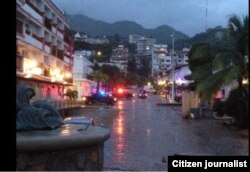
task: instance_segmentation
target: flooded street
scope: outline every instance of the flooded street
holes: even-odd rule
[[[103,125],[111,130],[111,137],[105,142],[104,149],[104,170],[127,170],[154,171],[167,170],[167,162],[163,161],[170,155],[178,154],[191,155],[248,155],[248,134],[240,134],[242,133],[222,126],[221,121],[217,121],[213,119],[204,118],[192,120],[182,119],[180,115],[180,107],[157,106],[156,104],[162,101],[160,97],[152,95],[145,99],[119,100],[115,106],[93,106],[74,110],[74,115],[82,115],[93,118],[99,124],[105,124]]]

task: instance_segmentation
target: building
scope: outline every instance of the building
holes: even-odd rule
[[[184,48],[180,51],[176,51],[176,62],[177,66],[184,65],[188,64],[188,52],[191,50],[188,48]]]
[[[125,48],[124,45],[119,45],[118,47],[112,50],[112,54],[110,59],[110,63],[113,63],[113,65],[118,67],[122,72],[127,73],[128,57],[129,57],[128,48]]]
[[[178,85],[184,85],[182,84],[186,85],[190,83],[190,80],[186,80],[185,77],[186,75],[190,75],[191,73],[190,69],[189,68],[188,64],[184,64],[186,65],[180,65],[176,67],[175,68],[175,69],[172,75],[170,75],[172,74],[168,75],[168,80],[171,84],[173,81]]]
[[[129,43],[132,44],[136,44],[138,40],[142,38],[143,36],[135,34],[131,35],[129,35]]]
[[[87,58],[87,59],[91,59],[90,58],[94,53],[94,51],[86,50],[78,50],[74,52],[74,54],[78,54],[83,56]]]
[[[139,39],[138,38],[136,45],[137,46],[136,49],[137,47],[136,51],[136,55],[138,59],[145,58],[151,58],[153,45],[154,45],[156,41],[155,40],[154,38],[147,38],[143,37]]]
[[[90,44],[108,44],[109,42],[109,40],[105,38],[86,38],[84,41]]]
[[[81,52],[75,52],[73,55],[74,60],[73,71],[74,89],[78,91],[78,99],[82,99],[82,97],[91,95],[93,87],[94,89],[95,87],[95,82],[91,80],[87,79],[87,76],[93,72],[93,69],[90,67],[93,66],[93,63],[88,60]]]
[[[152,77],[157,78],[159,75],[162,76],[166,75],[166,72],[170,70],[171,70],[172,66],[171,65],[171,58],[170,54],[167,49],[167,45],[159,44],[154,44],[152,50],[152,68],[151,73],[152,71]]]
[[[65,22],[65,18],[63,12],[55,6],[51,0],[16,0],[16,43],[17,47],[16,62],[16,67],[17,83],[25,82],[34,88],[36,94],[35,99],[63,99],[66,88],[72,85],[73,82],[72,77],[72,67],[73,61],[71,57],[73,50],[69,33],[69,25]]]
[[[78,33],[77,32],[74,36],[74,40],[77,41],[86,42],[90,44],[108,44],[109,42],[108,38],[107,40],[105,35],[104,37],[103,35],[103,38],[93,38],[89,37],[86,35],[81,35]]]

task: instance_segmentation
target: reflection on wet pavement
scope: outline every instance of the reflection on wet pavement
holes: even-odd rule
[[[237,131],[230,130],[222,126],[220,122],[210,119],[202,119],[190,120],[182,119],[178,112],[178,108],[175,108],[163,106],[157,106],[156,103],[158,103],[162,100],[157,96],[150,95],[147,99],[119,100],[115,106],[79,109],[75,111],[75,115],[81,114],[87,117],[94,118],[95,122],[104,125],[111,130],[111,138],[105,142],[104,153],[104,170],[111,170],[132,171],[136,170],[145,171],[158,171],[167,170],[167,163],[162,162],[163,157],[166,157],[167,162],[167,156],[176,154],[193,155],[248,155],[248,137],[246,138],[241,137]]]

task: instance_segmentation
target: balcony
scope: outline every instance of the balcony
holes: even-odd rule
[[[69,57],[64,55],[64,62],[68,63],[69,65],[70,63],[70,58]]]
[[[49,46],[50,48],[51,44],[51,41],[44,40],[46,41],[44,42],[46,46]]]
[[[30,44],[40,49],[42,49],[42,42],[40,42],[40,41],[36,39],[32,36],[26,34],[24,40],[25,41]]]
[[[41,42],[42,43],[44,39],[43,38],[36,35],[37,34],[32,33],[32,37]]]
[[[22,6],[23,10],[30,14],[30,15],[36,19],[41,23],[43,22],[43,20],[42,13],[28,1],[26,2],[28,3]]]
[[[63,40],[64,38],[62,33],[58,31],[57,31],[56,35],[61,39]]]
[[[51,48],[49,46],[45,45],[44,48],[45,52],[49,53],[50,55],[51,51]]]
[[[52,26],[52,33],[56,34],[56,29],[57,31],[56,27]]]
[[[62,32],[64,31],[64,26],[62,22],[60,21],[58,21],[57,29]]]
[[[38,6],[40,5],[35,5],[30,1],[32,0],[26,0],[26,4],[27,4],[35,11],[42,16],[43,14],[43,10],[39,9]]]

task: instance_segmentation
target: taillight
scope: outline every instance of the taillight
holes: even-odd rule
[[[124,90],[121,88],[118,89],[118,94],[122,94]]]

